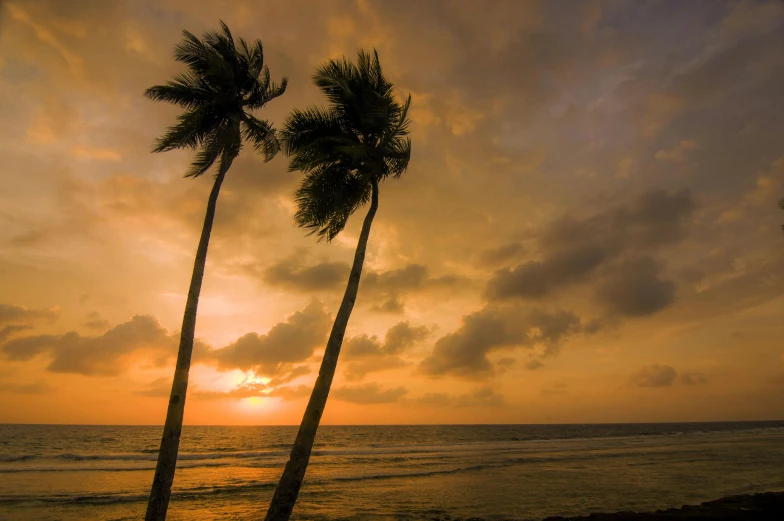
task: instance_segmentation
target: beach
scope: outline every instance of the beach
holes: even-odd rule
[[[321,428],[293,520],[338,520],[479,519],[505,521],[623,511],[645,512],[697,504],[723,497],[784,489],[784,422],[580,425],[330,426]],[[142,515],[154,464],[160,427],[0,425],[0,500],[3,520],[139,519]],[[258,519],[265,510],[297,427],[185,427],[168,519],[176,521],[243,520]]]

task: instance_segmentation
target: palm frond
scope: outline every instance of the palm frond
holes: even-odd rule
[[[404,173],[410,160],[411,148],[408,112],[411,101],[410,95],[402,105],[395,99],[392,84],[384,77],[377,52],[369,53],[359,51],[356,63],[350,63],[346,59],[332,60],[318,67],[313,77],[314,83],[325,95],[329,104],[327,108],[312,107],[304,110],[294,110],[285,121],[281,135],[284,149],[290,157],[289,170],[301,170],[305,175],[296,194],[297,211],[295,218],[296,224],[322,239],[331,240],[342,231],[349,217],[370,198],[373,184],[388,176],[397,178]]]
[[[161,101],[175,104],[187,109],[194,109],[211,101],[214,95],[207,87],[200,82],[200,78],[191,72],[186,72],[178,75],[172,80],[163,85],[155,86],[149,88],[145,91],[144,96],[153,101]]]
[[[332,163],[340,161],[341,151],[335,147],[348,147],[362,144],[356,137],[344,131],[341,119],[334,111],[328,111],[318,108],[312,107],[304,110],[295,109],[289,116],[286,121],[281,135],[286,153],[291,156],[290,170],[300,170],[307,171],[326,163]]]
[[[176,61],[186,64],[190,69],[198,73],[203,72],[207,60],[207,56],[211,51],[198,37],[186,30],[183,30],[183,40],[175,46],[174,56]]]
[[[214,131],[204,142],[200,149],[196,154],[194,159],[185,177],[199,177],[211,168],[222,152],[220,141],[217,136],[217,131]]]
[[[219,31],[207,32],[200,38],[187,31],[183,31],[183,39],[175,46],[174,55],[177,61],[185,64],[187,70],[166,83],[148,88],[144,94],[148,99],[172,103],[184,108],[185,112],[178,117],[178,122],[167,130],[156,142],[153,151],[159,152],[180,148],[199,149],[187,176],[200,176],[219,160],[219,168],[229,165],[241,148],[243,135],[268,160],[276,154],[279,148],[274,129],[268,122],[254,118],[249,111],[263,107],[267,102],[284,93],[287,85],[285,77],[279,85],[271,82],[269,70],[263,63],[263,50],[261,42],[256,40],[250,44],[241,38],[235,39],[227,25],[221,20]]]
[[[242,124],[242,134],[245,139],[250,142],[257,151],[263,154],[265,161],[271,160],[281,148],[275,131],[271,124],[267,121],[258,119],[249,115],[245,115]]]
[[[320,240],[330,241],[342,231],[349,217],[370,198],[371,184],[354,172],[339,165],[325,165],[325,166],[307,173],[296,193],[295,200],[297,207],[295,222],[301,227],[309,230],[309,234],[317,234]]]
[[[152,152],[161,152],[181,148],[195,148],[205,140],[215,129],[220,120],[220,116],[213,112],[210,107],[201,107],[186,112],[178,116],[179,123],[167,129],[166,133],[158,139]]]
[[[324,64],[318,67],[313,77],[314,84],[322,91],[330,102],[336,106],[342,106],[350,102],[354,95],[352,91],[352,84],[355,83],[358,76],[356,67],[344,58],[337,60],[331,60]]]
[[[406,170],[410,160],[411,148],[411,139],[407,138],[398,138],[389,143],[384,158],[386,175],[390,175],[394,178],[399,178]]]

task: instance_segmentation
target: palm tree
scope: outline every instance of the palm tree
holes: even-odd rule
[[[243,137],[268,161],[278,153],[279,145],[275,131],[269,122],[255,118],[249,111],[261,108],[285,91],[287,80],[283,79],[279,85],[271,82],[269,70],[263,62],[263,49],[260,41],[249,43],[240,38],[236,44],[226,24],[220,21],[221,31],[207,33],[200,39],[187,31],[183,32],[184,38],[175,48],[175,59],[187,65],[187,70],[165,84],[147,89],[144,96],[152,100],[172,103],[184,108],[177,124],[171,127],[156,143],[154,153],[183,148],[198,150],[186,177],[199,177],[218,162],[217,173],[208,202],[206,215],[197,251],[185,309],[176,365],[161,445],[146,514],[145,521],[161,521],[165,520],[174,477],[193,347],[198,303],[218,195],[226,173],[241,150]]]
[[[783,198],[779,200],[779,206],[783,211],[784,209],[784,198]],[[784,230],[784,225],[782,225],[782,229]]]
[[[346,290],[327,343],[320,370],[288,461],[267,513],[265,521],[287,521],[294,507],[307,467],[318,427],[330,390],[348,321],[356,299],[370,228],[378,207],[379,183],[388,177],[400,178],[409,163],[411,144],[408,135],[410,96],[402,106],[393,96],[393,85],[383,76],[377,53],[369,54],[360,50],[356,64],[343,60],[332,60],[318,68],[312,79],[329,100],[329,108],[312,107],[303,111],[294,110],[287,120],[282,134],[285,150],[291,157],[289,170],[301,170],[305,175],[296,194],[297,211],[295,218],[297,225],[329,242],[341,232],[350,216],[369,200],[370,207],[363,224]]]

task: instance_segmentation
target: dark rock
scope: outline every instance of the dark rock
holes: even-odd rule
[[[570,517],[548,517],[543,521],[669,521],[683,519],[691,520],[740,521],[784,521],[784,492],[768,492],[765,493],[731,496],[716,500],[702,503],[698,506],[686,505],[680,508],[671,508],[650,513],[620,512],[605,514],[591,514],[586,516]]]

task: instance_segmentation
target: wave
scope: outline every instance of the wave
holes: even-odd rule
[[[0,463],[12,463],[17,462],[28,461],[36,458],[38,456],[32,455],[16,455],[18,456],[10,455],[0,455]]]

